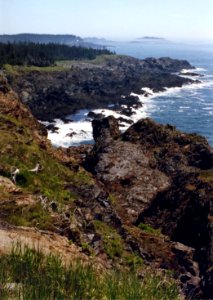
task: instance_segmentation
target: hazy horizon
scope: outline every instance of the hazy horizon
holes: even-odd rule
[[[0,34],[18,34],[23,33],[46,34],[73,34],[84,38],[89,37],[105,38],[109,40],[122,41],[133,40],[145,36],[150,36],[161,37],[173,41],[192,42],[213,42],[213,25],[213,0],[207,0],[203,1],[199,0],[145,0],[109,0],[107,2],[100,0],[93,0],[89,1],[83,0],[76,1],[62,0],[60,2],[52,0],[0,0]]]
[[[81,38],[85,39],[90,38],[99,39],[103,39],[109,42],[118,42],[122,43],[129,42],[134,42],[141,39],[145,37],[145,36],[134,37],[124,38],[114,38],[116,39],[111,38],[107,38],[103,36],[99,36],[95,35],[91,36],[80,36],[72,32],[73,33],[54,33],[44,32],[40,33],[34,32],[20,32],[16,33],[0,33],[0,35],[18,35],[25,34],[52,35],[71,35],[78,36]],[[150,37],[155,37],[157,40],[158,38],[160,43],[160,38],[168,42],[174,43],[185,44],[190,44],[194,45],[199,44],[208,45],[208,44],[213,46],[213,38],[208,40],[209,39],[199,39],[201,40],[195,39],[196,40],[190,39],[192,40],[184,38],[180,39],[169,39],[162,36],[152,36]]]

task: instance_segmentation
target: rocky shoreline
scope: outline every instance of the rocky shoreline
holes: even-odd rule
[[[137,109],[141,104],[138,97],[131,95],[131,93],[148,96],[148,92],[142,88],[148,88],[154,92],[164,91],[165,88],[178,87],[188,84],[199,82],[198,80],[194,80],[177,75],[182,69],[194,69],[186,60],[178,60],[167,58],[158,58],[160,59],[149,58],[142,60],[126,56],[111,55],[104,57],[103,61],[97,63],[87,62],[72,62],[66,65],[59,71],[51,71],[47,72],[41,71],[34,71],[20,68],[15,74],[15,72],[8,74],[9,81],[13,89],[18,93],[21,98],[23,103],[29,107],[36,118],[43,121],[51,121],[56,118],[64,119],[68,115],[72,114],[81,109],[89,109],[106,108],[110,105],[113,106],[113,110],[118,111],[127,116],[131,116],[133,107]]]
[[[129,127],[125,132],[121,133],[116,119],[112,117],[92,121],[95,144],[66,148],[53,148],[46,137],[46,129],[35,119],[26,106],[21,103],[4,78],[0,75],[0,157],[1,161],[0,172],[1,203],[0,220],[0,253],[7,253],[12,249],[14,240],[18,240],[29,247],[40,241],[40,251],[51,251],[69,261],[77,259],[101,265],[103,269],[123,269],[131,273],[135,267],[142,281],[145,269],[151,272],[169,273],[176,281],[185,297],[195,299],[212,299],[213,227],[213,152],[205,138],[195,134],[187,134],[177,130],[173,125],[160,125],[149,119],[140,120]],[[13,166],[19,170],[16,180],[12,182],[11,173]],[[37,172],[31,173],[38,161],[41,167]]]

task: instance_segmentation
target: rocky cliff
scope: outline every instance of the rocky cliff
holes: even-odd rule
[[[30,245],[40,241],[45,252],[59,253],[66,261],[77,257],[83,260],[89,260],[106,268],[137,268],[142,277],[145,269],[161,272],[168,269],[180,285],[185,295],[196,298],[212,298],[212,235],[213,165],[212,150],[204,138],[193,134],[186,134],[176,130],[173,126],[157,124],[150,119],[140,120],[121,135],[117,122],[113,117],[93,121],[93,129],[95,142],[94,146],[84,146],[66,149],[53,149],[46,137],[46,130],[36,120],[11,89],[6,80],[0,77],[0,201],[1,205],[0,216],[0,252],[4,253],[10,250],[14,239]],[[17,176],[13,175],[18,168]]]
[[[118,124],[112,116],[106,119],[93,121],[94,138],[96,142],[91,152],[87,156],[83,165],[99,179],[116,198],[114,208],[124,227],[130,231],[137,228],[147,228],[147,226],[158,230],[168,238],[162,243],[170,247],[163,250],[159,246],[159,238],[154,239],[151,249],[148,241],[148,247],[143,237],[137,239],[137,247],[146,253],[150,260],[158,261],[158,267],[173,268],[172,264],[177,260],[179,267],[175,266],[175,271],[188,295],[195,297],[196,289],[201,289],[204,297],[212,298],[212,238],[213,234],[212,230],[213,172],[213,152],[204,138],[195,134],[186,134],[176,130],[174,126],[168,125],[164,126],[156,123],[149,119],[140,120],[122,134],[118,134]],[[130,238],[131,242],[135,241],[135,236]],[[162,255],[160,259],[158,254]]]
[[[120,109],[122,104],[130,108],[127,112],[131,112],[131,107],[141,106],[138,97],[130,96],[132,92],[139,94],[147,94],[141,88],[146,87],[150,88],[155,92],[165,90],[166,87],[180,87],[185,84],[189,84],[196,81],[181,77],[175,74],[183,69],[189,69],[194,68],[186,61],[167,58],[162,58],[158,59],[150,58],[143,60],[125,56],[110,55],[100,57],[94,61],[86,62],[75,61],[61,63],[60,66],[47,69],[36,68],[18,67],[8,70],[8,78],[13,88],[19,95],[24,103],[29,106],[34,116],[41,120],[51,120],[54,118],[61,118],[76,112],[77,109],[106,108],[109,104],[114,105],[114,109]]]

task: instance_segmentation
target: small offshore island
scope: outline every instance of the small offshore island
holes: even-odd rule
[[[3,268],[11,269],[10,254],[15,242],[28,247],[27,251],[37,244],[42,254],[61,256],[62,265],[81,260],[80,270],[88,269],[84,266],[93,265],[92,280],[88,281],[86,292],[84,282],[74,267],[68,273],[79,279],[80,288],[77,289],[71,276],[65,278],[65,267],[59,266],[64,273],[60,273],[60,290],[53,279],[51,289],[36,277],[31,282],[30,290],[35,287],[35,296],[40,296],[36,285],[43,288],[46,294],[65,299],[73,295],[80,298],[92,298],[109,299],[113,294],[116,299],[179,299],[190,298],[195,299],[212,298],[213,228],[213,152],[206,139],[196,134],[187,134],[177,130],[172,124],[161,125],[148,118],[140,120],[132,124],[128,118],[143,104],[137,95],[149,96],[149,89],[153,92],[163,91],[167,88],[199,83],[198,74],[190,70],[194,68],[187,61],[168,58],[149,58],[142,60],[131,57],[107,53],[107,49],[97,50],[95,57],[71,59],[69,49],[54,45],[50,57],[46,56],[47,65],[41,66],[39,57],[30,58],[36,64],[30,65],[23,63],[17,64],[2,63],[0,78],[0,197],[1,204],[0,225],[0,260],[2,274],[0,290],[13,296],[22,295],[29,284],[26,278],[17,279],[17,274],[7,279],[8,274]],[[47,128],[37,120],[52,122],[56,118],[66,121],[66,117],[81,109],[109,108],[121,115],[117,118],[90,113],[93,131],[94,144],[75,147],[53,147],[47,137]],[[42,271],[37,266],[40,277],[49,278],[48,267],[44,263]],[[61,54],[68,51],[66,60],[54,59],[56,47]],[[119,128],[120,123],[127,123],[129,128],[122,133]],[[13,253],[18,261],[26,262],[20,253]],[[96,52],[84,50],[81,55],[91,55]],[[187,72],[196,79],[187,78]],[[79,290],[83,294],[71,294]],[[15,287],[8,289],[8,283]]]

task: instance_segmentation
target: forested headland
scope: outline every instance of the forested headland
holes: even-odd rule
[[[19,65],[33,65],[42,67],[54,65],[55,61],[60,60],[76,60],[87,59],[91,60],[102,54],[112,54],[112,52],[106,49],[100,49],[86,48],[78,46],[71,46],[63,45],[52,43],[47,44],[39,43],[29,43],[21,42],[19,43],[0,43],[0,66],[3,66],[4,64]]]

